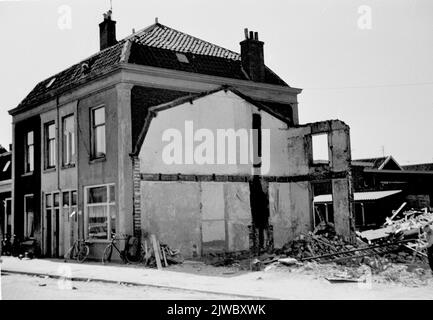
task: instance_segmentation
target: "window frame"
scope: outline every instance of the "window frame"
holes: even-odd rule
[[[4,199],[4,235],[8,235],[12,236],[12,231],[13,227],[12,220],[12,198],[10,197]],[[10,225],[11,229],[9,234],[8,232],[8,218],[7,220],[8,213],[7,215],[8,207],[8,201],[10,201],[10,211],[11,209],[10,218]]]
[[[35,131],[33,130],[28,130],[30,131],[26,131],[24,139],[25,139],[24,144],[25,144],[24,157],[25,161],[24,162],[24,173],[30,173],[34,172],[35,166],[35,159],[34,155],[35,145]],[[32,165],[30,166],[29,160],[30,148],[30,147],[32,147]],[[30,145],[28,141],[28,137],[31,132],[33,136],[33,141]]]
[[[65,167],[74,166],[76,162],[76,141],[75,137],[76,133],[76,122],[75,115],[76,114],[72,113],[62,117],[62,166]],[[70,140],[68,144],[73,144],[71,146],[67,146],[66,140],[67,141],[65,133],[65,121],[69,118],[73,119],[74,129],[72,133],[72,143]],[[70,155],[69,156],[70,158],[67,163],[66,154],[66,150],[70,151]]]
[[[106,110],[105,105],[99,105],[90,109],[90,132],[91,154],[91,159],[98,159],[105,158],[106,156]],[[96,132],[97,128],[103,126],[104,128],[104,135],[105,139],[104,144],[104,152],[99,154],[98,154],[96,150],[97,146],[97,139]],[[102,124],[95,125],[95,112],[99,109],[103,109],[104,111],[104,123]]]
[[[331,165],[331,161],[332,157],[330,145],[330,137],[329,132],[321,132],[317,133],[311,134],[311,163],[313,166],[316,165]],[[319,152],[320,154],[320,147],[318,152],[314,146],[317,145],[323,144],[321,143],[326,143],[326,148],[327,150],[326,155],[326,159],[319,159],[315,157],[317,156],[321,157],[318,153]],[[323,139],[323,141],[320,140]]]
[[[111,223],[111,217],[110,206],[114,206],[116,220],[114,228],[117,231],[118,219],[116,198],[116,183],[107,183],[106,184],[102,184],[86,186],[84,188],[84,204],[83,202],[84,208],[84,233],[86,241],[97,242],[103,242],[103,243],[111,241],[111,232],[112,228]],[[107,238],[105,239],[89,238],[89,212],[88,207],[94,207],[104,205],[105,203],[107,215]],[[95,203],[88,203],[88,189],[98,188],[99,187],[106,187],[107,197],[107,202]],[[110,196],[110,188],[112,185],[114,188],[114,201],[111,201]]]
[[[31,194],[25,194],[24,197],[24,238],[30,238],[29,234],[28,233],[28,220],[27,203],[26,198],[30,198],[30,196],[33,200],[33,219],[34,219],[35,211],[34,199],[34,195],[33,193]],[[34,224],[34,220],[33,221]]]
[[[44,168],[47,170],[51,169],[55,169],[57,164],[57,159],[56,136],[56,126],[55,121],[49,121],[51,122],[46,122],[44,125],[44,144],[45,146],[44,151],[45,149],[44,156],[45,164]],[[50,163],[50,154],[51,156],[50,149],[50,141],[54,141],[53,145],[54,159],[53,158],[54,163],[52,166]],[[50,139],[49,134],[49,127],[53,125],[54,127],[54,138]]]

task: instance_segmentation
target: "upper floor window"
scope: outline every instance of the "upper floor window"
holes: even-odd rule
[[[34,132],[32,131],[28,131],[25,137],[25,172],[33,172],[34,170]]]
[[[55,123],[54,122],[47,124],[45,127],[45,135],[46,155],[45,153],[46,168],[51,168],[55,167],[56,163],[56,150],[55,146],[56,142],[55,127]]]
[[[75,120],[73,115],[63,117],[63,139],[62,143],[63,147],[63,165],[70,165],[75,163]]]
[[[92,110],[91,114],[92,120],[92,133],[91,137],[92,141],[93,154],[92,154],[94,158],[103,157],[105,156],[106,152],[105,126],[105,107],[99,107]]]

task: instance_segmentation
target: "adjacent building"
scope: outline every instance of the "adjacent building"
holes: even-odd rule
[[[361,230],[375,228],[380,226],[385,222],[385,218],[391,216],[393,211],[398,209],[405,202],[404,210],[412,209],[419,210],[426,208],[431,208],[431,200],[433,196],[433,165],[428,163],[424,164],[401,165],[391,156],[352,160],[351,167],[354,190],[354,211],[356,228]],[[315,221],[319,221],[328,217],[332,222],[332,198],[329,186],[323,183],[316,187],[314,200],[316,213]]]

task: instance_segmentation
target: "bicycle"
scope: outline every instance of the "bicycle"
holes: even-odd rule
[[[102,263],[104,264],[111,261],[111,257],[113,252],[113,248],[117,251],[120,257],[123,262],[128,264],[129,263],[134,262],[131,256],[128,252],[129,248],[129,242],[130,236],[128,235],[124,235],[124,237],[118,239],[118,235],[113,233],[112,237],[110,242],[104,250],[102,258]],[[117,247],[116,242],[118,240],[126,240],[125,250],[121,250]]]
[[[78,239],[74,241],[73,245],[72,245],[64,256],[65,262],[69,259],[74,259],[81,263],[88,257],[90,250],[89,246],[87,241],[83,239]]]

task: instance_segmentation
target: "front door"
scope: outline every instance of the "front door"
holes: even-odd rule
[[[53,193],[46,193],[45,198],[46,236],[46,255],[50,257],[59,257],[60,253],[60,238],[61,234],[60,225],[60,194],[57,192]]]

